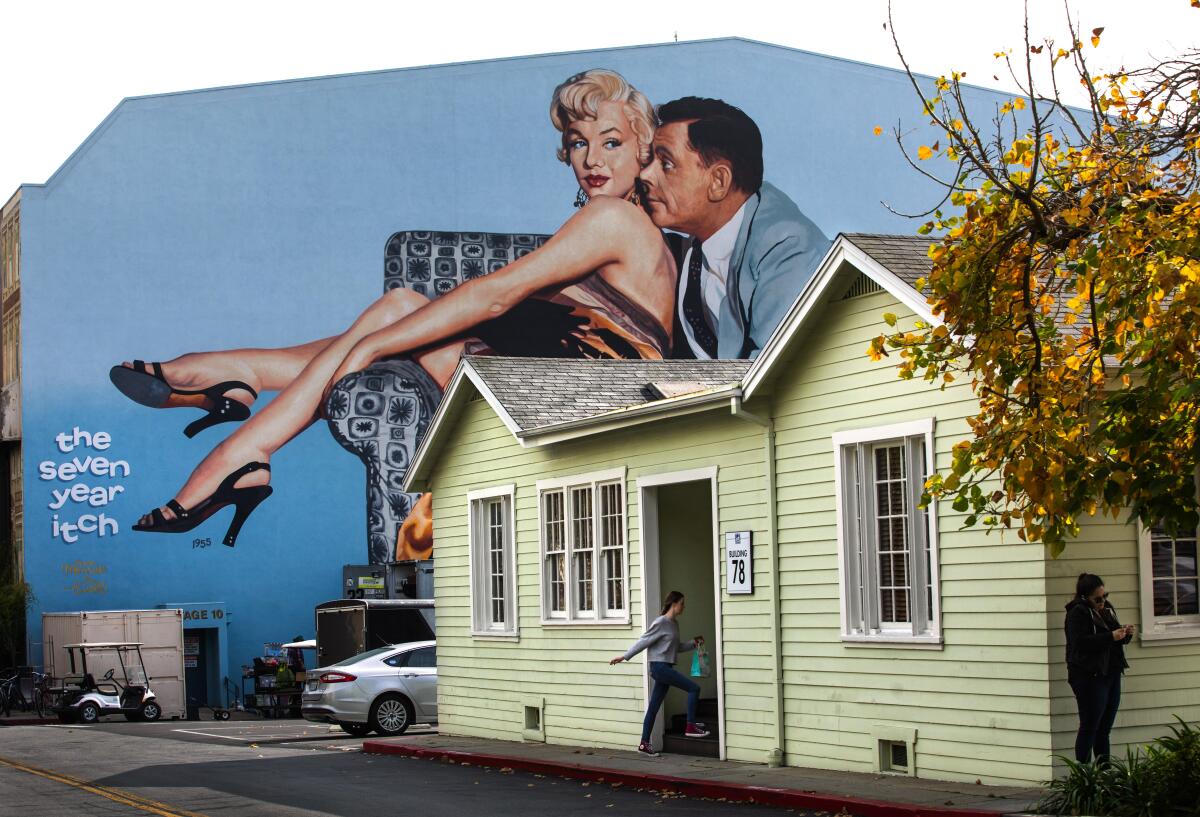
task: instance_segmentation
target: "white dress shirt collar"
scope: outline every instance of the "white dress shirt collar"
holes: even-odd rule
[[[748,198],[731,218],[706,240],[702,242],[703,264],[700,277],[701,299],[708,324],[716,334],[718,328],[721,306],[725,299],[731,259],[749,202]],[[681,323],[684,336],[696,357],[700,359],[709,359],[708,355],[697,341],[691,326],[684,317],[683,304],[693,246],[689,243],[684,259],[677,294],[676,317]]]

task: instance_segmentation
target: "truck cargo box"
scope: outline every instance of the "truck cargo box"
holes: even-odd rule
[[[401,600],[397,599],[340,599],[319,604],[315,610],[318,666],[327,666],[364,651],[392,644],[434,639],[434,603],[432,599]]]
[[[164,718],[185,718],[185,696],[182,611],[178,609],[156,609],[152,610],[130,610],[44,613],[42,618],[43,628],[43,671],[60,678],[69,672],[69,661],[63,645],[88,642],[140,642],[142,655]],[[112,667],[99,664],[88,669],[98,678],[111,668],[119,672],[114,654]]]

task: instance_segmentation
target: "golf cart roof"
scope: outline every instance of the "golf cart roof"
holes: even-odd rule
[[[137,648],[143,646],[142,642],[82,642],[84,643],[68,644],[62,646],[67,649],[81,648],[96,649],[128,649]]]

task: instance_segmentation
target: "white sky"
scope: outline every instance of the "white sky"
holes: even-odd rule
[[[28,0],[5,3],[0,18],[0,204],[23,182],[44,182],[123,97],[224,85],[511,56],[729,36],[744,37],[882,65],[899,66],[885,22],[887,0],[691,0],[510,0],[504,2],[325,0]],[[960,0],[956,3],[894,0],[896,26],[912,69],[934,75],[966,70],[968,83],[1011,89],[992,53],[1022,43],[1021,0]],[[1148,54],[1167,57],[1199,44],[1200,12],[1185,0],[1070,0],[1084,30],[1105,26],[1101,47],[1088,53],[1097,69],[1144,63]],[[1029,0],[1033,36],[1066,40],[1062,0]]]

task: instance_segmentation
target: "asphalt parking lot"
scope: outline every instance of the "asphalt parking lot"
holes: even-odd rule
[[[113,720],[94,725],[0,726],[0,817],[245,817],[364,817],[415,813],[421,817],[461,817],[468,815],[523,817],[544,812],[563,817],[574,815],[664,815],[681,816],[799,814],[757,806],[743,806],[506,770],[362,753],[362,740],[323,725],[294,720],[171,721],[139,724]],[[413,729],[408,734],[416,742],[431,730]]]
[[[256,719],[221,721],[162,721],[150,724],[125,722],[112,719],[89,727],[53,725],[44,728],[77,730],[92,729],[113,734],[136,736],[151,736],[162,739],[214,744],[228,743],[233,744],[286,747],[291,746],[318,746],[326,744],[342,750],[360,750],[363,739],[350,736],[337,727],[295,719],[278,720]],[[436,733],[432,726],[416,725],[406,733],[411,736]]]

